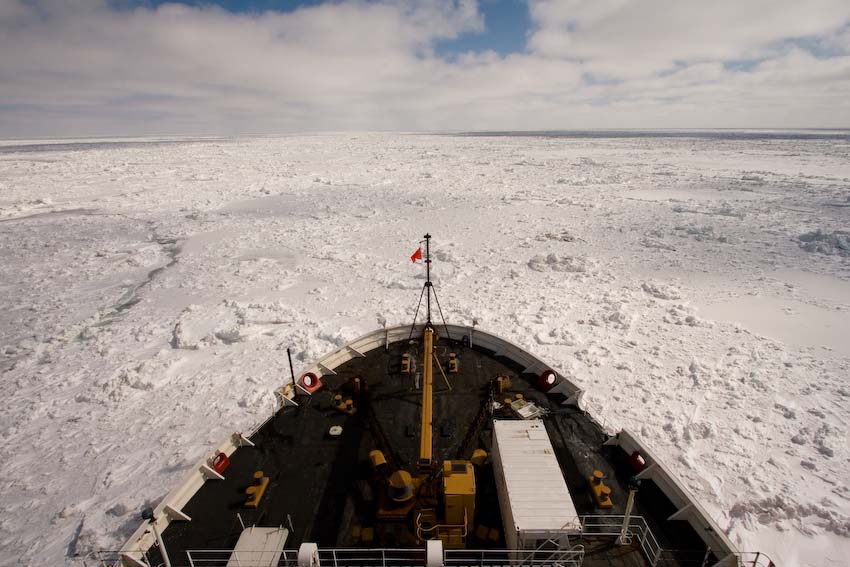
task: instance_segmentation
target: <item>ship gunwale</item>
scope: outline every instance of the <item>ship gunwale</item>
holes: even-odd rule
[[[653,481],[662,485],[677,498],[685,498],[693,511],[686,520],[691,524],[707,524],[711,533],[719,535],[720,545],[706,541],[717,557],[735,550],[711,520],[675,478],[667,473],[652,453],[646,450],[636,437],[625,431],[614,435],[582,408],[582,389],[557,372],[556,402],[546,403],[552,397],[535,390],[532,379],[549,368],[544,362],[513,343],[478,328],[453,325],[438,328],[444,335],[439,345],[452,345],[456,350],[469,349],[461,353],[478,353],[481,357],[496,361],[526,381],[526,393],[554,411],[546,426],[550,434],[564,438],[563,432],[559,430],[568,419],[580,419],[592,439],[593,451],[600,451],[607,440],[609,451],[614,451],[621,440],[629,448],[636,447],[644,451],[650,464],[654,466]],[[362,336],[321,358],[303,371],[320,374],[329,384],[346,372],[346,368],[366,359],[378,349],[386,350],[407,344],[409,338],[418,339],[423,327],[401,326],[377,330]],[[168,540],[169,527],[176,518],[168,509],[186,512],[189,503],[206,487],[222,481],[205,482],[205,473],[192,470],[185,481],[162,501],[155,512],[158,522],[165,520],[160,530]],[[249,435],[235,434],[216,449],[225,451],[238,466],[240,446],[248,450],[247,440],[253,441],[263,429],[273,425],[276,418],[286,412],[299,410],[287,410],[281,393],[281,406],[274,415],[262,422]],[[559,453],[570,490],[577,490],[582,481],[577,467],[569,463],[573,452],[581,452],[589,447],[569,447],[564,442]],[[143,524],[121,551],[127,557],[139,557],[146,546],[154,543],[149,528]],[[339,417],[346,435],[362,435],[367,425],[355,419]],[[625,480],[610,467],[610,477],[623,491]],[[312,397],[299,396],[300,403],[308,407],[314,402]],[[446,393],[438,391],[435,395],[437,403]],[[201,463],[197,469],[202,470],[205,463]],[[198,487],[198,473],[202,478]],[[325,426],[335,420],[326,420]]]

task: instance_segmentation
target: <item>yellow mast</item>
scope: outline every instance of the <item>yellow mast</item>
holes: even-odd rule
[[[426,325],[424,332],[424,348],[421,427],[419,469],[424,472],[430,468],[432,456],[433,397],[432,393],[433,387],[433,338],[434,332],[430,325]]]

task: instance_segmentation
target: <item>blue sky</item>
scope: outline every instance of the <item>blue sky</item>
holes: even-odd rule
[[[707,2],[668,0],[363,0],[307,1],[239,0],[168,2],[148,0],[0,0],[0,137],[49,135],[216,134],[384,130],[425,131],[620,128],[840,128],[850,126],[850,3],[846,0],[714,0]]]
[[[479,7],[484,19],[485,31],[481,33],[466,33],[454,40],[437,43],[438,53],[451,57],[469,51],[479,52],[491,50],[503,56],[513,53],[524,52],[527,36],[531,29],[528,5],[525,0],[492,0],[479,3]]]
[[[479,4],[486,28],[484,32],[470,32],[462,34],[456,39],[438,41],[435,45],[438,54],[450,58],[469,51],[479,52],[491,50],[503,56],[524,51],[527,35],[531,28],[528,0],[482,0]],[[118,5],[131,7],[142,6],[154,7],[169,3],[180,3],[192,6],[207,6],[214,5],[234,13],[259,13],[271,10],[286,12],[291,12],[301,7],[321,5],[324,0],[225,0],[215,1],[193,0],[178,2],[174,0],[142,0],[138,1],[120,2]]]
[[[484,31],[466,32],[456,38],[436,41],[434,45],[438,54],[448,59],[468,52],[493,51],[504,57],[512,53],[525,52],[527,39],[533,27],[531,19],[528,0],[482,0],[477,4],[485,26]],[[235,14],[258,14],[269,11],[292,12],[300,8],[338,3],[342,0],[131,0],[113,0],[114,5],[127,8],[144,7],[155,8],[164,4],[182,4],[193,7],[216,6]],[[800,47],[818,57],[827,58],[838,54],[833,46],[826,45],[816,36],[785,38],[781,42]],[[755,59],[743,60],[730,60],[725,62],[728,68],[738,70],[748,70],[759,62]]]

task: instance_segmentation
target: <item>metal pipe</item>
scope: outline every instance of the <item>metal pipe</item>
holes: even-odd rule
[[[165,567],[172,567],[164,542],[159,531],[156,526],[155,521],[152,517],[150,521],[158,545],[164,562]]]
[[[630,518],[634,503],[635,495],[637,491],[637,487],[634,483],[634,480],[631,480],[629,486],[629,493],[624,515],[622,527],[617,542],[620,545],[629,545],[631,542],[631,538],[629,532],[629,528]]]
[[[431,326],[431,289],[432,285],[430,275],[431,258],[430,257],[430,241],[431,235],[426,233],[425,237],[426,243],[426,253],[425,257],[426,271],[426,281],[425,285],[427,288],[428,293],[427,298],[427,317],[426,326]]]
[[[296,393],[296,385],[293,366],[291,357],[291,353],[290,348],[287,348],[287,352],[290,370],[292,382],[293,392],[293,398]]]

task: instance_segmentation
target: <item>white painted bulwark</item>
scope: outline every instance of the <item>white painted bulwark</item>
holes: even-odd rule
[[[559,540],[565,535],[581,532],[581,522],[569,492],[552,445],[543,422],[539,420],[496,420],[494,424],[493,448],[492,456],[499,500],[508,549],[526,549],[536,547],[539,540],[552,539]]]
[[[205,468],[217,475],[209,466],[208,458],[214,455],[218,450],[229,457],[235,452],[244,437],[239,433],[235,433],[214,448],[209,454],[187,473],[182,482],[167,495],[154,510],[155,523],[158,530],[162,532],[167,528],[171,521],[178,520],[187,521],[179,515],[189,517],[182,513],[182,509],[209,478],[201,470]],[[143,557],[146,551],[154,544],[155,539],[148,521],[142,522],[120,551],[120,564],[124,567],[136,567],[140,565],[145,565]]]
[[[647,462],[647,467],[639,474],[638,478],[652,480],[678,510],[668,519],[687,521],[697,534],[714,553],[718,557],[723,557],[736,552],[736,548],[713,519],[692,496],[683,485],[679,479],[665,468],[652,451],[644,446],[637,437],[627,430],[621,430],[616,436],[611,439],[609,444],[615,444],[622,448],[628,455],[637,450]]]
[[[511,360],[524,368],[527,373],[539,374],[550,368],[546,363],[517,345],[481,329],[458,325],[450,324],[436,327],[439,336],[444,337],[446,333],[453,339],[460,340],[465,337],[478,348],[484,348]],[[354,340],[350,343],[321,358],[302,372],[313,372],[318,375],[327,374],[346,362],[379,347],[384,348],[386,344],[408,339],[411,335],[411,326],[398,326],[374,331]],[[556,383],[551,391],[560,393],[567,397],[568,403],[580,407],[583,390],[556,372]],[[422,334],[423,325],[417,325],[414,329],[412,337],[418,340]]]

